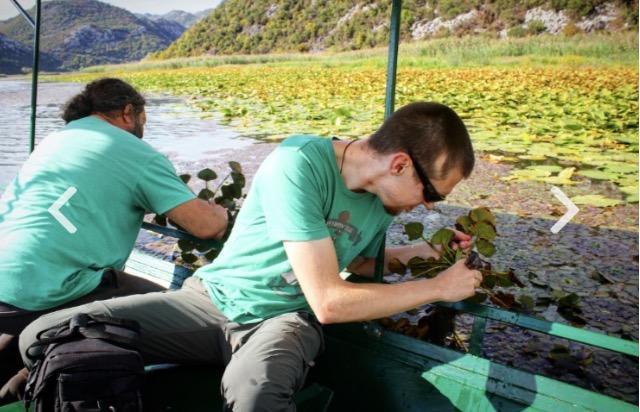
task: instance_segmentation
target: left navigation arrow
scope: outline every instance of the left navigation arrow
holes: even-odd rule
[[[77,232],[77,228],[70,222],[68,218],[61,213],[60,209],[68,202],[70,198],[76,194],[77,188],[71,186],[49,207],[48,211],[69,233],[73,234]]]

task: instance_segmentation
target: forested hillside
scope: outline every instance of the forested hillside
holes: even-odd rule
[[[364,1],[360,2],[327,0],[226,0],[207,17],[192,27],[167,49],[151,56],[155,58],[167,58],[215,54],[250,54],[289,51],[349,50],[379,46],[387,42],[391,1],[385,0]],[[571,35],[581,32],[629,30],[638,26],[638,1],[608,2],[604,0],[461,0],[403,0],[401,35],[404,41],[475,33],[498,37],[519,37],[544,33]]]

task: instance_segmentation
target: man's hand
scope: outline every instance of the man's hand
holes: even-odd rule
[[[454,250],[460,249],[465,252],[470,252],[472,244],[472,237],[469,235],[455,229],[451,228],[446,228],[454,232],[454,236],[448,246]],[[434,248],[436,252],[440,255],[442,252],[442,245],[435,245]]]
[[[474,295],[476,288],[480,286],[482,279],[482,275],[479,271],[467,269],[463,258],[446,270],[442,272],[434,279],[439,289],[442,301],[447,302],[456,302],[465,299]]]

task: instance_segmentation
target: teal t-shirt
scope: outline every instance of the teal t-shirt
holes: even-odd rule
[[[174,168],[167,158],[133,135],[94,116],[90,116],[69,123],[64,129],[48,136],[39,144],[0,198],[0,301],[27,310],[39,310],[52,308],[87,294],[99,285],[104,268],[122,269],[134,245],[145,211],[163,213],[196,197],[177,176]],[[56,208],[63,217],[55,219]]]
[[[289,312],[310,309],[288,261],[282,241],[307,241],[331,237],[334,243],[340,269],[344,268],[358,256],[373,257],[377,255],[382,237],[392,220],[392,216],[387,214],[379,198],[369,193],[355,193],[346,187],[337,167],[332,142],[328,139],[309,136],[294,136],[284,141],[262,164],[256,174],[251,188],[238,216],[233,231],[220,254],[213,263],[197,270],[194,274],[204,280],[215,305],[232,321],[243,323],[255,322]]]

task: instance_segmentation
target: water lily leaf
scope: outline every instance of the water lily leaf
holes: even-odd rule
[[[530,283],[535,287],[541,288],[543,289],[547,289],[548,287],[547,283],[539,279],[537,275],[533,272],[528,272],[527,276],[529,280]]]
[[[212,261],[219,255],[220,251],[216,249],[212,249],[208,251],[208,252],[204,254],[204,256],[207,260]]]
[[[246,183],[245,176],[241,173],[236,172],[232,172],[231,175],[233,183],[237,185],[241,188],[244,188]]]
[[[559,172],[557,177],[560,179],[567,179],[567,180],[571,178],[575,170],[575,168],[574,167],[564,168],[561,172]]]
[[[198,172],[197,177],[205,181],[209,181],[214,180],[217,178],[217,174],[212,170],[208,168],[206,168]]]
[[[490,301],[496,305],[500,307],[509,309],[512,308],[515,302],[515,297],[511,294],[506,293],[502,292],[497,292],[490,296],[489,297]]]
[[[481,238],[476,241],[475,245],[479,253],[483,255],[483,256],[490,257],[495,253],[496,249],[494,245],[494,244],[487,240],[482,238]]]
[[[198,259],[199,258],[195,255],[191,253],[182,253],[181,256],[183,261],[188,264],[192,264],[196,262]]]
[[[388,263],[388,268],[390,272],[399,274],[403,275],[407,272],[407,268],[399,259],[395,258],[392,258]]]
[[[517,300],[518,302],[522,307],[524,309],[528,312],[532,312],[535,306],[535,302],[533,298],[531,296],[525,295],[520,295]]]
[[[222,196],[228,199],[239,199],[242,195],[242,190],[240,186],[236,184],[229,184],[221,187]]]
[[[473,234],[473,223],[469,217],[467,216],[460,216],[456,221],[455,228],[467,234]]]
[[[234,161],[230,161],[228,164],[232,171],[239,174],[242,174],[242,168],[240,164],[238,162]]]
[[[178,240],[178,245],[181,251],[186,252],[193,250],[195,247],[195,243],[189,240],[185,239],[182,239]]]
[[[623,203],[621,200],[607,198],[601,195],[594,194],[592,195],[582,195],[576,196],[570,199],[577,205],[588,205],[596,207],[606,207],[615,206]]]
[[[591,170],[581,170],[575,173],[580,175],[591,179],[598,180],[606,180],[615,181],[619,178],[619,174],[610,172],[611,171],[593,169]]]
[[[197,197],[204,200],[208,200],[212,198],[215,194],[210,190],[206,188],[204,188],[199,192]]]
[[[424,227],[425,226],[420,223],[416,222],[410,222],[412,223],[405,224],[404,227],[404,231],[407,236],[408,236],[409,240],[414,240],[422,238],[423,233],[424,231]]]
[[[529,166],[525,169],[532,170],[537,170],[541,171],[545,173],[547,172],[554,173],[559,172],[563,169],[562,168],[561,166],[553,165],[532,165],[534,166]]]
[[[485,293],[480,292],[476,292],[473,296],[464,300],[465,302],[481,304],[481,303],[485,302],[486,299],[488,295]]]
[[[431,243],[435,245],[448,245],[454,237],[454,232],[446,228],[442,228],[437,231],[431,238]]]
[[[494,227],[489,223],[483,221],[477,223],[475,227],[475,232],[476,236],[480,239],[484,239],[490,241],[496,239],[496,232]]]
[[[469,218],[474,222],[487,222],[494,226],[496,225],[496,221],[495,217],[490,210],[486,207],[481,207],[471,210],[469,213]]]
[[[579,307],[579,303],[580,299],[578,295],[574,293],[572,293],[563,297],[558,300],[558,303],[560,307],[570,307],[576,309],[580,309]]]
[[[167,219],[166,215],[155,215],[153,219],[154,223],[155,223],[161,226],[166,226],[167,224]]]

